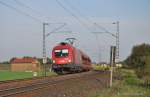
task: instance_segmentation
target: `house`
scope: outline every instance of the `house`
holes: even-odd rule
[[[22,58],[15,58],[12,60],[11,60],[10,64],[11,62],[11,71],[39,71],[40,69],[40,64],[36,58],[26,57]]]

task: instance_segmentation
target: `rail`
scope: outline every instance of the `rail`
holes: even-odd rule
[[[82,77],[83,75],[85,79],[85,77],[88,77],[94,74],[99,74],[99,72],[92,71],[94,72],[92,73],[88,73],[74,74],[73,76],[71,75],[67,75],[58,77],[48,80],[43,81],[38,83],[31,84],[18,87],[11,88],[0,90],[0,97],[6,97],[15,95],[27,92],[34,90],[36,90],[48,87],[51,85],[55,85],[59,83],[64,82],[66,80],[80,79],[84,78]]]

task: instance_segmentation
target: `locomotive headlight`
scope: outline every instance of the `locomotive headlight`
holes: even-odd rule
[[[69,62],[71,62],[70,58],[68,61]]]
[[[55,60],[53,60],[53,63],[55,63]]]

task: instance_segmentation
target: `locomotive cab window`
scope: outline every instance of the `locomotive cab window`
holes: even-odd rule
[[[55,51],[55,57],[67,57],[68,55],[68,49],[63,49],[59,50],[55,50],[54,53]]]

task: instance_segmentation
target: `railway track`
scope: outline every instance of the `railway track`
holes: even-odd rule
[[[30,78],[18,79],[12,80],[0,81],[0,84],[10,83],[15,82],[24,81],[29,80],[38,79],[39,78],[40,79],[44,77],[33,77],[35,78]]]
[[[56,75],[52,76],[48,77],[49,76],[45,77],[40,77],[28,78],[22,79],[10,80],[4,81],[0,81],[0,90],[5,89],[6,89],[18,86],[23,85],[31,84],[39,82],[42,82],[44,78],[44,80],[49,80],[49,79],[54,77],[54,78],[59,76],[60,75]]]
[[[32,80],[42,79],[45,78],[50,78],[48,76],[44,77],[43,76],[39,77],[34,77],[30,78],[18,79],[12,80],[0,81],[0,86],[2,84],[15,82],[27,81]],[[55,77],[59,75],[54,75],[50,77]]]
[[[63,75],[64,76],[50,78],[49,80],[44,80],[36,83],[23,85],[21,86],[13,87],[5,89],[0,90],[0,97],[11,97],[19,94],[26,93],[30,91],[30,92],[34,90],[34,91],[37,90],[41,89],[54,85],[56,85],[63,82],[67,80],[67,81],[70,80],[88,78],[90,76],[94,75],[99,74],[99,72],[91,71],[93,72],[88,72],[79,74]],[[8,82],[11,83],[11,81]]]

